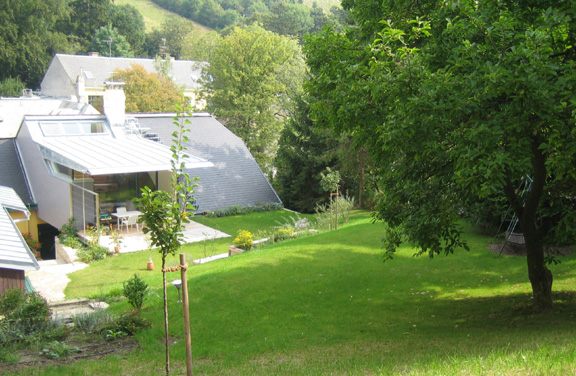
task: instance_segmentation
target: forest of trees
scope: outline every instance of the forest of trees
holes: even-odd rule
[[[345,23],[345,13],[339,7],[334,7],[327,13],[315,3],[312,7],[291,1],[284,0],[270,1],[245,0],[152,0],[157,4],[182,16],[209,27],[220,30],[238,25],[246,25],[258,23],[267,30],[283,35],[291,35],[301,39],[306,34],[318,31],[326,24],[337,26]]]

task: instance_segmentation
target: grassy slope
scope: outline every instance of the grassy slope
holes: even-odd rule
[[[210,29],[204,26],[182,17],[164,9],[149,0],[117,0],[114,2],[118,5],[126,5],[126,4],[134,6],[143,16],[146,25],[147,33],[155,29],[160,29],[164,22],[170,17],[175,17],[184,19],[194,25],[196,32],[203,33],[210,31]]]
[[[514,257],[497,257],[486,250],[487,238],[469,234],[471,251],[431,260],[427,258],[412,258],[412,249],[404,248],[393,261],[382,264],[380,246],[381,224],[371,224],[368,214],[362,214],[351,224],[337,231],[289,241],[224,260],[192,267],[189,271],[195,374],[206,375],[452,375],[576,375],[576,353],[574,317],[576,302],[573,293],[563,292],[557,293],[556,312],[546,315],[532,315],[527,309],[530,300],[524,259]],[[44,370],[47,375],[76,375],[106,373],[110,375],[155,375],[161,372],[163,363],[160,273],[146,277],[158,293],[145,304],[144,315],[154,321],[154,328],[139,335],[143,349],[124,358],[112,357],[100,362],[81,362],[71,366]],[[135,266],[122,264],[122,269],[115,269],[115,263],[122,259],[123,254],[72,275],[72,285],[81,285],[89,281],[88,272],[102,279],[105,265],[117,274],[129,275]],[[571,257],[553,268],[556,292],[572,290],[576,284],[575,257]],[[181,305],[175,303],[177,291],[169,291],[172,336],[182,339]],[[179,374],[184,364],[184,342],[179,340],[171,349],[173,369]],[[248,215],[236,225],[245,229],[251,221]],[[119,311],[128,308],[124,302],[112,308]],[[168,280],[179,278],[175,273]]]
[[[115,3],[119,5],[129,4],[137,8],[144,18],[147,30],[149,32],[155,29],[159,29],[167,18],[174,16],[179,18],[181,17],[174,13],[164,9],[149,0],[116,0]],[[341,2],[338,0],[304,0],[304,4],[311,6],[315,2],[326,11],[329,11],[332,6],[338,6]],[[190,20],[186,20],[195,25],[195,30],[200,33],[204,33],[210,31],[211,29]]]

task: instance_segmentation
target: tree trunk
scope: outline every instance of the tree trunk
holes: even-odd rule
[[[532,287],[534,309],[540,311],[550,310],[553,304],[552,297],[552,285],[553,279],[551,271],[547,268],[544,255],[543,236],[541,232],[536,225],[536,221],[539,205],[544,192],[547,172],[546,167],[546,158],[542,152],[541,148],[542,138],[537,134],[532,136],[532,184],[524,200],[520,197],[509,180],[504,188],[506,196],[519,219],[522,231],[524,236],[527,255],[528,276]]]
[[[536,225],[536,220],[539,206],[544,190],[547,172],[546,167],[546,158],[542,152],[541,148],[542,138],[537,134],[532,137],[532,153],[533,179],[531,189],[527,196],[522,214],[519,218],[526,242],[528,275],[532,286],[534,303],[534,308],[540,311],[552,309],[552,285],[553,279],[551,271],[546,266],[542,235]]]
[[[551,309],[553,305],[552,294],[552,289],[553,277],[551,272],[546,266],[544,255],[544,248],[540,241],[536,227],[533,223],[522,223],[522,229],[526,243],[528,274],[532,288],[534,309],[538,311],[546,311]]]

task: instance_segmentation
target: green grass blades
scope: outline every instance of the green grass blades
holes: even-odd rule
[[[413,258],[414,250],[406,244],[393,259],[384,263],[381,242],[383,223],[372,223],[369,213],[357,212],[349,223],[338,230],[278,243],[226,259],[191,267],[188,272],[194,365],[195,374],[202,375],[576,375],[576,331],[575,256],[564,257],[559,265],[550,266],[555,277],[555,310],[547,314],[533,314],[530,308],[531,298],[524,257],[496,256],[486,246],[492,239],[474,233],[472,228],[464,229],[471,249],[446,256]],[[163,372],[163,320],[161,296],[161,272],[138,271],[153,290],[153,296],[146,300],[142,314],[153,322],[153,327],[138,335],[141,349],[122,358],[113,356],[103,361],[84,362],[49,370],[32,369],[21,374],[95,374],[104,371],[109,375],[155,375]],[[146,255],[123,255],[98,262],[74,274],[67,293],[94,295],[110,285],[129,279],[136,269],[145,269]],[[169,285],[169,300],[172,370],[176,376],[184,373],[185,352],[183,336],[182,307],[175,288]],[[268,219],[248,216],[214,219],[213,227],[252,230],[264,223],[274,223],[277,212]],[[128,310],[128,304],[122,301],[111,306],[116,311]],[[179,278],[179,274],[171,273],[168,280]]]

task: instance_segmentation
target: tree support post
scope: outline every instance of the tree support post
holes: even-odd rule
[[[181,253],[180,255],[181,277],[182,285],[183,315],[185,332],[186,362],[187,376],[193,376],[192,359],[191,336],[190,322],[189,307],[189,302],[187,280],[187,270],[188,266],[186,262],[186,258],[185,254]]]

